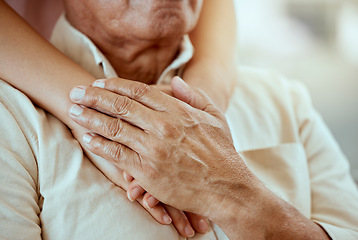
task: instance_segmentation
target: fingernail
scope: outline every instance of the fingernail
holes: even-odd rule
[[[123,172],[123,176],[126,182],[130,182],[128,174],[124,171]]]
[[[209,226],[208,222],[202,219],[201,219],[198,224],[201,231],[206,232],[208,231],[209,227]]]
[[[79,101],[84,97],[85,93],[85,89],[84,89],[80,87],[77,87],[75,88],[71,91],[70,96],[71,100],[75,101]]]
[[[83,139],[84,143],[89,144],[91,141],[93,137],[93,136],[89,134],[85,134],[83,137]]]
[[[193,229],[190,225],[187,225],[184,230],[185,234],[189,237],[193,237],[195,233]]]
[[[105,84],[105,83],[104,79],[99,79],[95,81],[92,85],[93,87],[104,88]]]
[[[132,202],[135,200],[131,199],[130,193],[131,192],[127,191],[127,198]]]
[[[164,215],[163,217],[163,221],[165,224],[169,224],[173,221],[172,220],[169,215]]]
[[[181,77],[177,76],[173,77],[178,80],[179,80],[179,82],[185,86],[189,86],[188,85]]]
[[[131,190],[129,194],[129,199],[132,201],[136,200],[141,194],[141,190],[139,188],[135,188]]]
[[[146,203],[148,208],[153,208],[157,203],[158,202],[156,198],[152,196],[151,196],[147,199]]]
[[[83,108],[78,105],[73,105],[70,110],[70,114],[74,116],[78,116],[83,112]]]

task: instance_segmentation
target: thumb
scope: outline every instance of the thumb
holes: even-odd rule
[[[172,79],[171,84],[173,95],[176,98],[190,105],[195,108],[202,110],[206,109],[208,105],[213,105],[212,101],[210,99],[205,93],[200,90],[191,88],[191,87],[184,82],[180,77],[177,76]]]

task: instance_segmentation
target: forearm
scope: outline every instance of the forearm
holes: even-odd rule
[[[68,116],[68,109],[71,104],[69,97],[69,93],[72,88],[79,85],[89,85],[93,82],[94,78],[79,66],[70,60],[44,39],[34,30],[4,2],[0,0],[0,28],[2,32],[0,36],[0,51],[1,55],[0,60],[0,78],[6,81],[23,92],[36,104],[54,115],[70,127],[74,125],[73,121]]]
[[[236,64],[232,61],[230,64],[217,61],[213,58],[202,59],[194,58],[184,72],[183,79],[192,87],[198,88],[204,91],[219,108],[223,112],[225,112],[229,104],[230,99],[233,93],[235,82],[238,77]]]
[[[183,78],[189,83],[189,85],[203,89],[212,99],[222,111],[226,110],[236,77],[237,55],[238,55],[236,21],[233,1],[229,0],[225,1],[216,0],[204,1],[202,12],[197,27],[189,34],[195,48],[195,54],[193,58],[186,67]]]
[[[315,239],[320,240],[331,239],[327,234],[320,226],[304,216],[294,207],[278,197],[262,185],[257,188],[255,193],[251,194],[251,201],[255,203],[243,207],[235,197],[225,199],[222,206],[227,206],[225,210],[216,209],[215,217],[211,220],[219,225],[231,240],[240,239],[266,239],[279,240],[284,239],[311,240]]]

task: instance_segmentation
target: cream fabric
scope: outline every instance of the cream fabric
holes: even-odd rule
[[[181,239],[172,226],[163,226],[155,222],[152,218],[139,204],[128,202],[124,191],[114,185],[83,155],[80,147],[67,128],[53,116],[33,106],[29,99],[17,90],[0,81],[0,165],[0,238],[9,239],[99,239]],[[240,77],[226,114],[232,133],[236,149],[240,152],[249,168],[275,193],[293,205],[306,216],[322,225],[333,239],[358,239],[358,191],[349,173],[349,165],[320,117],[313,108],[306,90],[299,83],[288,81],[273,73],[242,67],[239,71]],[[52,40],[58,48],[67,54],[98,78],[116,76],[110,64],[89,39],[71,27],[62,16],[57,25]],[[166,84],[191,57],[192,51],[189,42],[185,40],[179,58],[161,75],[160,84]],[[214,226],[215,231],[204,235],[197,235],[195,239],[219,239],[226,239],[218,227]],[[108,163],[105,170],[116,177],[117,169]],[[95,165],[107,164],[99,158]]]

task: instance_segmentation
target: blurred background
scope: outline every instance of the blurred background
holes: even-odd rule
[[[351,171],[358,184],[358,0],[235,0],[239,30],[240,60],[242,64],[269,69],[280,72],[288,78],[303,81],[310,92],[314,106],[319,111],[351,163]]]
[[[280,72],[288,78],[303,81],[310,91],[314,104],[325,120],[350,161],[354,178],[358,183],[358,0],[234,0],[236,6],[239,32],[240,60],[242,64],[269,69]],[[53,26],[63,9],[62,0],[5,0],[45,37],[49,37]]]

